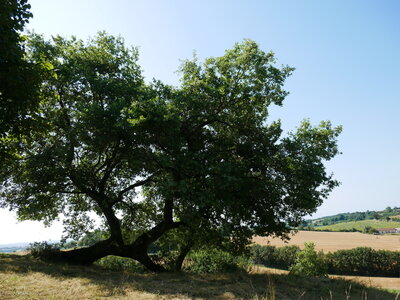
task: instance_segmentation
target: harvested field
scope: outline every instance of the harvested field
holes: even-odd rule
[[[400,278],[379,277],[357,276],[333,275],[329,275],[330,278],[339,278],[352,281],[363,284],[367,286],[393,290],[400,290]],[[276,269],[272,268],[258,266],[253,268],[252,273],[257,274],[288,274],[289,272],[285,270]]]
[[[276,238],[255,237],[252,242],[263,245],[270,244],[279,247],[287,245],[296,245],[302,247],[305,242],[314,242],[317,250],[322,250],[325,252],[332,252],[343,249],[350,249],[358,247],[370,247],[376,250],[383,249],[381,250],[400,251],[400,235],[374,235],[364,234],[357,232],[327,232],[305,231],[300,231],[291,237],[290,241],[286,243],[280,239]]]

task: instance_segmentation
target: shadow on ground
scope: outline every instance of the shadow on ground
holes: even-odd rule
[[[346,294],[351,293],[351,299],[379,299],[396,299],[396,293],[363,286],[355,283],[339,279],[321,278],[305,278],[286,275],[254,274],[239,273],[229,274],[206,274],[202,275],[186,273],[162,273],[164,274],[119,272],[107,270],[94,266],[75,266],[45,262],[35,259],[28,255],[0,254],[0,273],[7,273],[24,274],[34,272],[42,273],[60,280],[67,280],[73,278],[85,279],[83,284],[93,284],[97,286],[108,296],[124,296],[129,291],[138,291],[153,294],[158,298],[199,299],[268,299],[267,296],[275,294],[277,299],[330,299],[346,299]]]

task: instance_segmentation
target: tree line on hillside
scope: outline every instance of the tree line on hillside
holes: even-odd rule
[[[302,225],[304,227],[325,226],[345,222],[359,221],[366,220],[375,220],[400,221],[400,207],[388,207],[382,211],[370,211],[368,210],[364,212],[342,213],[336,215],[330,216],[314,219],[305,220]]]
[[[281,106],[288,93],[283,87],[286,79],[295,70],[287,66],[277,66],[273,52],[264,52],[254,41],[248,40],[236,44],[219,57],[211,57],[201,62],[196,58],[184,61],[180,67],[180,86],[174,87],[158,81],[146,82],[138,62],[138,49],[125,46],[124,39],[101,32],[86,42],[78,39],[56,36],[49,40],[35,33],[22,37],[20,32],[30,16],[27,0],[9,0],[2,3],[5,13],[0,20],[2,37],[11,36],[1,44],[1,63],[11,71],[1,75],[9,84],[1,86],[1,110],[8,113],[1,121],[0,146],[0,207],[14,210],[20,220],[38,220],[49,224],[63,215],[66,237],[78,240],[86,233],[97,229],[106,233],[91,246],[65,251],[47,251],[44,258],[78,264],[88,264],[110,255],[133,258],[152,271],[166,271],[162,260],[156,261],[148,254],[155,243],[177,245],[172,270],[179,270],[187,254],[192,250],[218,248],[235,253],[243,252],[254,235],[287,237],[291,228],[300,224],[305,215],[312,214],[338,183],[326,170],[325,163],[340,153],[336,141],[342,129],[325,120],[315,127],[306,119],[292,133],[283,133],[280,120],[268,122],[270,105]],[[27,85],[19,94],[12,93],[15,87]],[[18,75],[28,75],[35,75],[32,81]]]

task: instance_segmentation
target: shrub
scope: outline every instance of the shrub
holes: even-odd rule
[[[317,254],[318,259],[322,265],[326,265],[330,274],[357,275],[384,276],[400,277],[400,251],[375,250],[365,247],[359,247],[348,250],[339,250],[333,253],[324,254],[322,253]],[[253,263],[278,268],[287,269],[298,262],[298,254],[301,250],[296,246],[287,246],[280,248],[268,245],[267,246],[255,245],[251,247],[250,253]],[[312,262],[312,255],[310,259]]]
[[[146,270],[144,266],[136,261],[132,259],[123,257],[114,256],[110,255],[102,258],[95,262],[95,265],[102,267],[106,269],[117,271],[124,271],[141,272],[145,272]]]
[[[301,249],[297,246],[286,246],[279,248],[274,247],[276,246],[264,245],[266,246],[257,245],[253,245],[250,250],[250,256],[254,264],[261,264],[270,267],[274,267],[284,269],[288,269],[295,261],[297,254]]]
[[[77,246],[80,247],[86,247],[91,246],[95,244],[100,241],[107,239],[108,237],[106,233],[98,229],[91,232],[87,232],[77,243]]]
[[[327,277],[327,266],[325,262],[324,257],[322,252],[317,253],[315,250],[315,246],[314,243],[304,243],[305,248],[299,252],[298,252],[295,263],[289,269],[291,274],[299,275],[312,276],[322,276]]]
[[[293,246],[287,246],[281,247],[276,250],[277,257],[276,266],[285,269],[287,269],[292,265],[295,263],[297,256],[301,249],[297,246],[291,245]]]
[[[269,245],[263,246],[256,244],[250,248],[250,256],[254,264],[261,264],[267,266],[272,266],[273,262],[277,261],[276,260],[276,252],[277,248],[275,246],[271,246]]]
[[[74,240],[71,240],[67,242],[66,241],[60,245],[62,249],[74,249],[78,247],[78,242]]]
[[[356,275],[391,276],[396,277],[400,275],[400,252],[398,251],[375,250],[368,247],[359,247],[349,250],[339,250],[333,253],[327,253],[327,260],[330,273]]]
[[[29,245],[27,249],[33,257],[38,258],[45,259],[47,258],[53,253],[60,250],[60,245],[57,243],[53,243],[51,244],[47,242],[36,242],[29,244]]]
[[[377,234],[378,232],[376,229],[370,226],[366,226],[363,231],[364,233],[371,234]]]
[[[188,258],[189,262],[187,268],[190,271],[196,273],[216,273],[231,272],[247,270],[250,265],[250,263],[248,259],[244,257],[236,257],[227,252],[220,250],[215,249],[207,250],[202,250],[191,253]]]

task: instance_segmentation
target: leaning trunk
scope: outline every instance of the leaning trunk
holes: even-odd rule
[[[73,264],[88,265],[101,258],[110,255],[112,255],[118,251],[118,247],[116,243],[109,239],[107,240],[101,241],[91,246],[72,250],[62,251],[46,251],[39,254],[39,257],[46,260],[63,262]]]
[[[112,255],[129,258],[136,260],[145,266],[149,270],[155,272],[161,272],[166,270],[162,266],[157,264],[152,261],[147,253],[147,246],[143,245],[137,245],[121,246],[117,243],[111,240],[106,240],[97,243],[92,246],[72,250],[62,251],[56,251],[44,252],[39,255],[39,257],[46,260],[66,263],[70,264],[87,265],[91,264],[97,260],[107,256]]]
[[[97,260],[106,256],[111,255],[119,256],[133,259],[138,261],[151,271],[156,272],[162,272],[166,269],[152,261],[147,252],[148,246],[169,230],[179,227],[183,223],[177,222],[167,222],[163,221],[147,232],[139,236],[134,243],[125,246],[122,241],[119,241],[112,238],[97,243],[92,246],[83,248],[65,251],[47,251],[40,254],[39,256],[45,260],[58,261],[71,264],[75,264],[86,265],[91,264]],[[187,253],[187,251],[182,258],[182,262]]]
[[[175,271],[180,271],[182,268],[183,263],[185,259],[191,248],[191,245],[189,244],[183,247],[179,253],[179,254],[176,260],[175,261]]]

